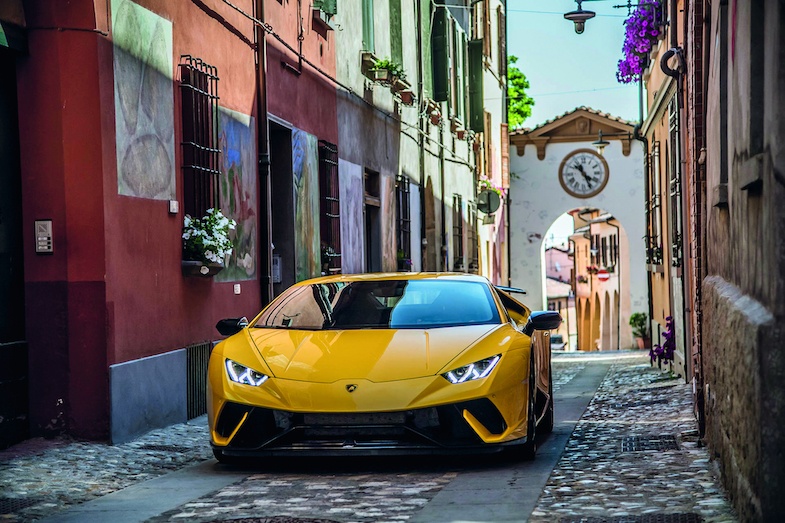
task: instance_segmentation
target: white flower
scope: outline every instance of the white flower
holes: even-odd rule
[[[185,214],[184,220],[183,241],[183,251],[184,259],[218,263],[222,262],[231,255],[233,246],[229,234],[229,230],[235,230],[236,222],[224,216],[220,210],[210,208],[201,220]]]

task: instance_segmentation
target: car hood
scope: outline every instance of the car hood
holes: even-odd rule
[[[375,382],[410,379],[435,375],[461,353],[501,326],[499,325],[476,325],[422,330],[418,329],[394,329],[315,331],[272,329],[253,329],[250,333],[257,350],[276,378],[323,383],[330,383],[343,379],[365,379]],[[489,341],[495,345],[504,345],[501,340]]]

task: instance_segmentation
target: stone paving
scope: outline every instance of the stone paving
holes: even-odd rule
[[[699,445],[692,412],[689,386],[652,368],[641,353],[628,353],[617,359],[575,430],[532,515],[529,522],[647,521],[628,518],[665,515],[692,517],[660,521],[732,522],[736,520],[718,483],[706,449]],[[406,521],[458,475],[465,463],[441,461],[412,473],[403,462],[380,461],[376,464],[336,471],[334,467],[310,469],[287,466],[277,470],[249,471],[249,478],[149,520],[153,523],[182,521],[197,522],[231,521],[253,523]],[[34,521],[66,508],[212,457],[204,417],[152,432],[132,442],[114,446],[92,442],[34,439],[0,452],[0,523]],[[571,380],[592,359],[609,357],[605,354],[554,354],[554,390]],[[645,450],[655,448],[678,447],[672,450]]]
[[[673,516],[659,521],[681,521],[732,522],[737,520],[718,481],[707,451],[699,442],[696,422],[692,412],[691,388],[679,378],[671,378],[650,365],[647,357],[642,357],[613,365],[576,427],[531,516],[529,522],[589,522],[600,517],[607,521],[630,521],[631,516]]]

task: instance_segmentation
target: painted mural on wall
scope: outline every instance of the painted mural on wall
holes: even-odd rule
[[[219,148],[221,152],[220,206],[225,215],[237,222],[233,240],[233,250],[224,270],[214,278],[218,281],[231,281],[255,279],[257,270],[256,224],[258,215],[257,200],[257,180],[254,160],[256,156],[254,117],[219,107]]]
[[[293,129],[292,137],[295,219],[295,276],[297,281],[317,276],[321,274],[320,250],[318,146],[316,137],[302,130]]]
[[[114,57],[114,85],[118,186],[118,192],[122,195],[163,200],[176,198],[175,176],[173,106],[172,23],[128,0],[112,0]]]
[[[341,260],[342,272],[346,274],[359,273],[363,272],[364,266],[364,242],[363,211],[364,201],[363,172],[361,166],[339,159],[339,166],[340,180],[339,184],[340,196],[341,230]]]

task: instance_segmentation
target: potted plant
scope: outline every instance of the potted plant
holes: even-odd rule
[[[237,222],[224,216],[220,210],[211,207],[202,218],[194,218],[187,214],[185,216],[182,236],[183,242],[183,258],[182,263],[183,273],[187,275],[212,276],[223,270],[225,259],[232,253],[232,244],[229,231],[234,230]]]
[[[651,339],[649,333],[648,317],[646,313],[638,312],[630,314],[629,323],[632,328],[632,333],[636,340],[639,349],[650,348],[651,346]]]
[[[333,258],[340,256],[334,249],[333,247],[323,241],[321,244],[321,271],[322,275],[326,275],[330,273],[330,265]]]
[[[412,267],[412,262],[410,258],[408,258],[403,250],[399,250],[397,253],[397,267],[398,271],[403,272],[410,272]]]
[[[370,71],[375,81],[379,81],[383,83],[392,83],[398,79],[402,80],[406,78],[402,65],[388,58],[381,59],[376,59]]]

